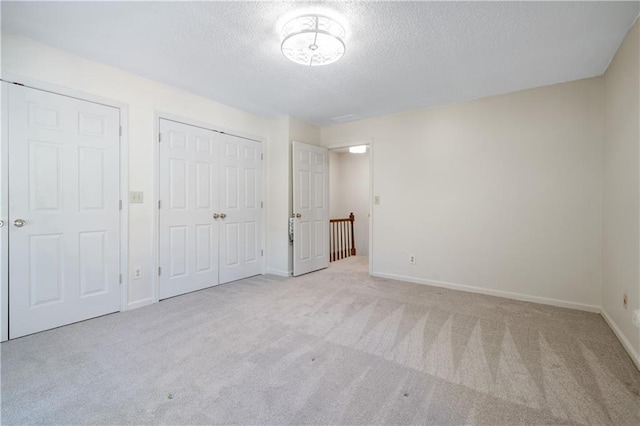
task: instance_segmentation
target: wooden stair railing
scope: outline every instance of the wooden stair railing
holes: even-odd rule
[[[354,222],[355,218],[353,213],[350,213],[349,218],[334,219],[330,219],[330,260],[331,262],[351,256],[355,256],[356,254],[354,231]]]

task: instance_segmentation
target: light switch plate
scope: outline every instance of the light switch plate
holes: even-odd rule
[[[130,203],[143,203],[143,194],[145,194],[141,191],[130,191],[130,200],[129,198]]]
[[[374,204],[376,205],[380,205],[380,197],[379,195],[375,195],[374,198]]]
[[[636,327],[640,328],[640,309],[636,309],[638,310],[634,310],[633,315],[633,322]]]

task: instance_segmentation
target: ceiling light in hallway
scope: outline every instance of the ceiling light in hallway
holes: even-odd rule
[[[367,145],[361,145],[359,146],[353,146],[349,147],[349,152],[353,154],[361,154],[366,153],[367,149]]]

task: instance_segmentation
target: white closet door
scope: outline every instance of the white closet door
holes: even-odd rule
[[[329,245],[329,158],[327,149],[294,141],[292,149],[293,177],[294,249],[294,277],[303,274],[328,267],[329,263],[328,249]]]
[[[217,213],[218,187],[218,145],[214,138],[216,133],[210,130],[162,119],[160,123],[161,140],[160,145],[160,168],[159,255],[161,271],[159,279],[159,298],[163,299],[212,286],[218,285],[218,225],[212,214]]]
[[[261,178],[262,174],[261,143],[225,134],[219,134],[221,154],[220,211],[220,282],[223,283],[259,274],[261,273],[262,241],[262,189]]]
[[[11,85],[9,91],[9,244],[10,339],[117,311],[120,307],[119,264],[120,213],[119,206],[119,109],[33,89]]]

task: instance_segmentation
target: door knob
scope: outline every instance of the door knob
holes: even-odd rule
[[[217,213],[214,213],[213,215],[213,219],[217,219],[221,216]]]
[[[226,214],[225,213],[221,213],[220,216],[220,218],[224,219],[226,218]]]
[[[301,216],[301,214],[299,213],[297,213],[293,215],[297,218],[300,218]]]
[[[1,229],[4,225],[4,221],[2,220],[0,220],[0,227]]]
[[[19,227],[23,227],[26,223],[26,221],[22,219],[16,219],[14,222],[14,226]]]

